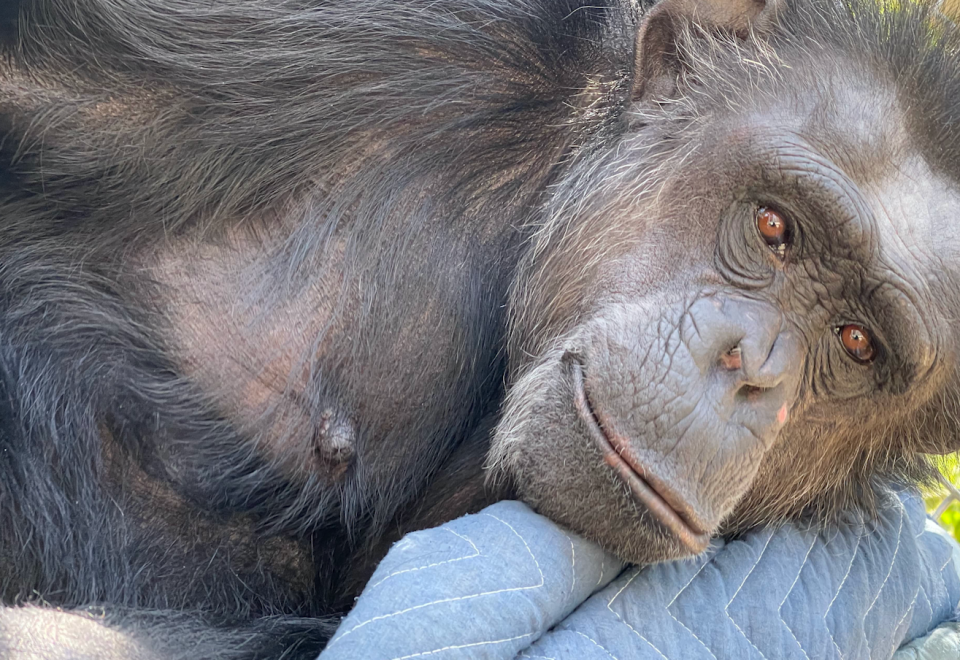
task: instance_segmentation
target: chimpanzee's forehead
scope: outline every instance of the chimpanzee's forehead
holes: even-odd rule
[[[741,41],[697,37],[683,42],[684,56],[697,69],[690,89],[698,114],[730,111],[741,114],[746,108],[760,115],[807,121],[803,133],[811,138],[818,134],[828,143],[874,144],[892,133],[907,134],[935,167],[960,180],[960,57],[960,32],[923,2],[890,2],[883,0],[792,0],[784,3],[776,28],[769,34]],[[858,149],[858,165],[889,160],[885,154],[874,160]],[[897,105],[902,112],[890,113]]]
[[[878,255],[877,265],[919,293],[948,280],[955,281],[960,269],[960,233],[954,220],[960,216],[960,185],[945,169],[936,167],[909,129],[911,107],[915,101],[892,81],[863,66],[838,64],[824,69],[812,65],[798,75],[819,81],[806,104],[794,100],[799,126],[798,135],[848,179],[854,195],[862,199],[861,211],[867,216],[858,219],[868,231],[874,232]]]
[[[842,0],[826,2],[815,0],[791,0],[782,16],[780,28],[769,41],[783,66],[773,76],[788,84],[777,89],[781,93],[812,96],[827,113],[821,116],[827,126],[840,126],[858,144],[868,143],[871,134],[884,137],[894,134],[907,137],[910,144],[921,151],[932,167],[960,181],[960,57],[960,30],[923,0]]]
[[[960,272],[960,234],[953,219],[960,217],[960,185],[948,172],[930,162],[922,145],[917,144],[908,127],[910,102],[894,84],[864,67],[839,64],[825,69],[810,66],[805,72],[797,71],[799,76],[820,83],[807,86],[815,91],[804,99],[795,97],[789,101],[796,118],[794,123],[789,119],[790,111],[785,109],[779,116],[788,124],[795,123],[797,136],[825,162],[831,163],[838,174],[849,180],[852,193],[864,199],[863,211],[869,215],[870,230],[877,233],[876,242],[883,256],[899,262],[913,261],[918,263],[911,268],[919,277],[926,264],[938,264],[937,271]]]
[[[862,190],[871,212],[880,243],[879,265],[920,293],[927,293],[932,307],[940,307],[952,297],[960,278],[960,231],[956,225],[960,214],[960,189],[954,181],[932,169],[929,163],[915,152],[896,162],[896,167],[887,176],[863,186]]]
[[[820,62],[795,73],[799,79],[794,93],[784,101],[790,106],[782,111],[782,116],[788,118],[791,112],[795,113],[799,134],[842,168],[853,180],[863,183],[886,175],[909,142],[894,88],[891,84],[860,67]]]

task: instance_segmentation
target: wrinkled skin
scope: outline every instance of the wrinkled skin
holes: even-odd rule
[[[916,5],[884,12],[871,2],[667,0],[642,13],[636,3],[551,0],[127,2],[123,0],[23,0],[0,7],[0,606],[0,654],[83,652],[98,658],[313,658],[388,547],[399,536],[513,496],[633,562],[661,561],[699,553],[711,536],[801,516],[825,523],[851,510],[869,514],[888,481],[912,482],[930,473],[923,454],[958,448],[957,277],[960,156],[960,35],[937,14]],[[105,611],[104,619],[81,618],[89,605]],[[57,627],[72,634],[46,638],[35,631]],[[14,609],[25,602],[62,608]]]
[[[621,142],[575,166],[557,203],[576,198],[586,211],[542,234],[538,256],[525,264],[530,284],[515,290],[514,355],[547,352],[531,367],[521,364],[494,447],[495,460],[517,483],[521,496],[549,515],[640,563],[698,553],[712,534],[815,511],[827,519],[843,505],[873,506],[872,480],[882,473],[903,477],[923,470],[903,449],[918,439],[934,452],[953,445],[942,424],[930,424],[929,411],[951,397],[957,386],[954,316],[960,236],[950,226],[960,207],[960,190],[951,172],[935,171],[909,131],[911,122],[885,72],[843,60],[812,61],[789,36],[770,39],[781,62],[741,65],[742,89],[719,91],[707,74],[697,82],[701,115],[686,128],[656,171],[647,172],[649,124],[657,122],[657,109],[637,109]],[[786,217],[791,239],[782,254],[767,244],[757,228],[757,211],[769,206]],[[866,364],[845,352],[838,332],[847,324],[859,324],[871,333],[877,356]],[[666,514],[651,508],[645,484],[665,500]],[[738,68],[725,53],[702,55],[720,59],[724,75]],[[577,411],[580,369],[589,409]],[[719,49],[760,52],[755,46],[728,41]],[[810,94],[809,80],[832,82],[821,94]],[[598,248],[585,259],[584,235]],[[706,50],[694,37],[684,48]],[[558,312],[556,299],[572,302]],[[741,350],[732,364],[729,350]]]

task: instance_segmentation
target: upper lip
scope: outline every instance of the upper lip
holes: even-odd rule
[[[710,540],[710,535],[691,508],[675,491],[645,468],[630,446],[629,442],[614,432],[604,430],[586,393],[584,386],[583,368],[578,359],[571,360],[575,395],[575,405],[578,414],[603,455],[605,462],[612,467],[628,486],[634,497],[642,503],[658,521],[668,529],[695,555],[705,550]]]

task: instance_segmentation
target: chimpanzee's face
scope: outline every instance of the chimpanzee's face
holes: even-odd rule
[[[826,513],[840,505],[869,505],[872,476],[918,473],[917,449],[940,449],[934,437],[919,445],[916,429],[937,434],[929,419],[953,415],[947,394],[956,387],[955,291],[960,240],[953,226],[960,212],[960,186],[931,167],[906,130],[904,101],[880,75],[833,58],[784,64],[771,55],[767,61],[740,65],[744,89],[730,81],[698,79],[673,104],[637,103],[623,139],[580,163],[557,192],[553,217],[542,231],[515,296],[513,359],[518,373],[495,444],[494,457],[533,506],[635,562],[657,561],[703,551],[712,533],[799,514],[813,507]],[[752,47],[731,41],[717,46],[733,50]]]

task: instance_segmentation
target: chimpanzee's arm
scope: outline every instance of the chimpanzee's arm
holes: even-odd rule
[[[0,656],[6,660],[193,660],[209,658],[236,660],[284,657],[290,660],[315,658],[325,641],[336,629],[337,619],[279,617],[267,618],[237,627],[213,626],[198,613],[166,611],[67,611],[43,607],[0,607]]]

